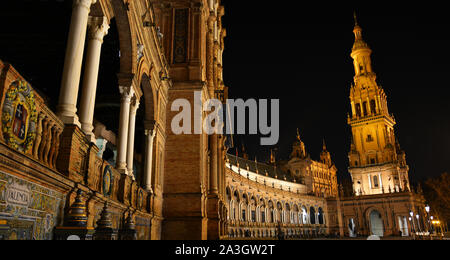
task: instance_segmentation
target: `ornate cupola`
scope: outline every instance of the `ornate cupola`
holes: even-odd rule
[[[307,155],[305,145],[300,136],[299,130],[297,128],[297,139],[293,144],[293,149],[291,155],[291,159],[296,158],[303,159],[307,157]]]

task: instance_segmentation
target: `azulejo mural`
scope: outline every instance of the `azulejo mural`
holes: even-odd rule
[[[109,165],[105,167],[103,177],[103,195],[107,197],[109,197],[110,196],[113,189],[114,178],[113,175],[111,167]]]
[[[32,147],[36,136],[37,112],[34,93],[30,85],[26,81],[18,80],[11,84],[6,94],[2,112],[2,129],[5,142],[11,147],[24,153],[28,153]]]
[[[0,220],[2,224],[0,231],[0,239],[45,240],[51,240],[53,236],[53,227],[57,225],[62,216],[64,207],[65,196],[58,192],[2,172],[0,172]]]

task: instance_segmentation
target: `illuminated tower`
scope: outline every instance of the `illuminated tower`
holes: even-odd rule
[[[363,39],[362,34],[362,29],[358,24],[355,17],[355,29],[354,27],[355,41],[351,55],[354,61],[355,74],[354,83],[351,87],[350,96],[352,115],[349,115],[348,122],[352,129],[352,143],[349,155],[349,171],[352,177],[353,183],[353,188],[356,195],[370,195],[409,190],[409,181],[408,172],[409,168],[406,164],[405,154],[400,148],[394,132],[394,127],[396,123],[393,115],[389,114],[388,108],[387,97],[382,87],[377,84],[376,77],[371,64],[371,55],[372,51],[368,45]]]

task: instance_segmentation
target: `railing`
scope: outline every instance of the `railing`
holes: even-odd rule
[[[61,135],[64,129],[64,125],[59,119],[45,104],[44,100],[19,74],[10,64],[4,64],[0,61],[1,76],[0,85],[2,105],[2,133],[1,137],[2,141],[12,148],[36,160],[52,169],[56,169],[56,161],[58,157]]]
[[[48,108],[43,99],[21,75],[10,64],[5,64],[0,61],[0,96],[1,114],[0,141],[10,148],[36,162],[51,169],[47,174],[57,173],[64,176],[74,182],[82,184],[106,198],[119,202],[142,212],[152,212],[153,195],[140,187],[138,183],[129,176],[117,172],[113,166],[98,156],[98,148],[89,141],[81,130],[75,126],[65,126],[61,120]]]

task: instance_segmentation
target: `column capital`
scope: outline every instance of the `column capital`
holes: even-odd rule
[[[152,139],[156,137],[156,129],[145,129],[145,134],[147,137]]]
[[[132,114],[136,114],[136,113],[139,108],[140,104],[139,100],[138,100],[136,95],[134,95],[131,100],[131,112]]]
[[[94,39],[103,42],[103,38],[108,34],[109,27],[110,28],[108,19],[105,16],[99,17],[90,16],[88,21],[89,31],[89,39]]]
[[[156,121],[154,120],[145,120],[144,123],[144,127],[146,131],[154,131],[155,133],[156,127]]]
[[[119,90],[122,97],[122,99],[127,99],[129,103],[131,100],[134,95],[134,90],[132,86],[127,87],[125,86],[119,86]]]
[[[81,6],[87,8],[89,11],[91,6],[92,5],[94,4],[98,1],[96,0],[74,0],[73,7]]]

